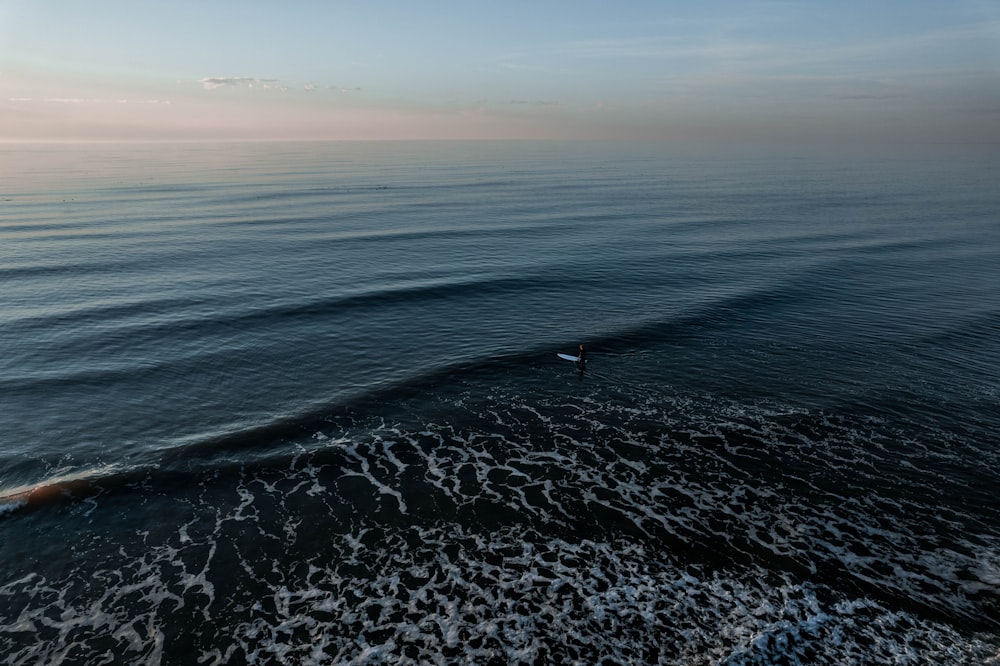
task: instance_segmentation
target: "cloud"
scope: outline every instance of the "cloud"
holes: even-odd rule
[[[288,92],[291,88],[279,79],[269,79],[250,77],[203,77],[197,81],[204,90],[233,89],[239,88]],[[361,91],[361,87],[350,87],[335,85],[320,86],[312,82],[308,82],[302,85],[301,90],[307,94],[311,94],[321,90],[331,91],[338,94],[347,94]]]
[[[199,82],[205,90],[215,90],[221,88],[243,88],[286,91],[288,88],[277,79],[264,79],[249,77],[205,77],[197,81]]]
[[[321,89],[333,92],[337,94],[347,94],[361,91],[361,87],[347,87],[336,85],[328,85]],[[307,93],[314,93],[322,88],[311,82],[304,85],[303,90]]]
[[[46,98],[42,101],[50,103],[69,104],[97,103],[101,103],[102,100],[91,98]]]

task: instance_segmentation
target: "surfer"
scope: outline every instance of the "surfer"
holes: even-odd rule
[[[578,357],[576,362],[580,378],[582,379],[585,371],[586,365],[586,351],[583,343],[579,344],[579,352]]]

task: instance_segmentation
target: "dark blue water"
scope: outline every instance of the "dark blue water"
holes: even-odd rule
[[[0,651],[9,663],[352,663],[977,664],[1000,660],[1000,502],[995,493],[1000,455],[1000,153],[983,147],[933,147],[864,154],[707,153],[659,144],[389,143],[6,146],[0,195]],[[588,346],[586,372],[556,355]]]

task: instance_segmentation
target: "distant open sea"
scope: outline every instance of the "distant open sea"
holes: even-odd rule
[[[940,146],[868,153],[706,152],[657,144],[492,142],[4,145],[0,187],[0,653],[3,664],[892,664],[1000,664],[1000,147]],[[583,371],[556,356],[583,343],[589,360]]]

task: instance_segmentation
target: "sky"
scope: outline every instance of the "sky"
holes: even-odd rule
[[[0,0],[0,140],[465,139],[611,139],[725,142],[1000,142],[1000,0],[635,0],[425,1],[175,0],[168,2],[101,0]]]

